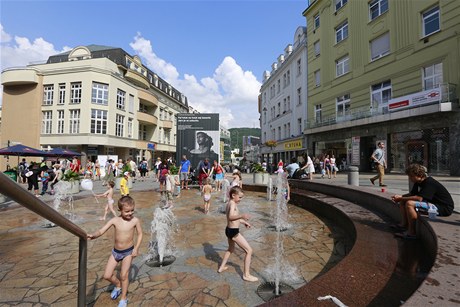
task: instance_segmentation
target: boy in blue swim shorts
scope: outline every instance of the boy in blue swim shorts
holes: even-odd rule
[[[115,285],[111,293],[111,298],[115,300],[121,293],[121,298],[118,305],[120,307],[126,307],[128,302],[127,294],[129,283],[128,277],[132,259],[138,255],[138,250],[142,240],[142,227],[139,219],[133,216],[135,204],[134,200],[129,196],[124,196],[118,200],[118,208],[120,212],[120,216],[114,217],[104,225],[101,229],[94,233],[86,235],[89,240],[96,239],[102,235],[113,226],[115,230],[114,238],[115,244],[106,266],[103,278]],[[114,274],[115,269],[119,263],[121,263],[120,278]],[[134,234],[137,233],[137,237],[136,244],[134,244]]]

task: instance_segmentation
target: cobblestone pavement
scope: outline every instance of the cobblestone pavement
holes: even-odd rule
[[[276,203],[267,201],[264,194],[247,192],[241,204],[241,211],[251,214],[253,228],[240,230],[253,248],[252,274],[259,277],[259,282],[251,283],[242,280],[243,252],[239,249],[230,257],[229,270],[220,274],[216,271],[228,244],[223,230],[226,223],[224,214],[218,211],[223,202],[217,191],[213,193],[211,212],[206,216],[201,209],[202,200],[197,189],[185,190],[175,202],[173,210],[179,227],[175,234],[176,260],[172,265],[154,269],[145,264],[150,238],[150,227],[154,210],[160,203],[157,183],[150,178],[144,182],[136,181],[130,193],[136,201],[136,214],[142,221],[144,236],[139,257],[135,258],[130,272],[129,303],[134,306],[254,306],[263,302],[256,293],[257,287],[268,279],[268,269],[273,266],[273,247],[276,234],[271,227],[270,210]],[[0,226],[0,306],[22,305],[38,306],[51,304],[55,306],[75,306],[77,301],[78,239],[58,227],[45,228],[47,221],[14,202],[4,200],[0,205],[2,216]],[[290,283],[295,289],[338,262],[345,255],[341,240],[344,234],[310,213],[289,204],[291,228],[284,232],[284,259],[299,272],[300,280]],[[94,306],[104,306],[117,305],[110,298],[111,285],[101,277],[113,244],[112,231],[108,231],[105,235],[88,243],[87,303]],[[82,191],[74,197],[74,210],[70,211],[65,202],[61,206],[61,211],[87,232],[93,232],[104,224],[99,219],[103,212],[104,198],[98,204],[90,191]],[[94,185],[94,191],[99,194],[105,190],[97,180]],[[47,195],[41,198],[52,205],[53,196]],[[118,190],[114,198],[119,197]]]

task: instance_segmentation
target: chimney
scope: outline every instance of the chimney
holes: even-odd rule
[[[269,79],[270,77],[270,72],[268,71],[264,71],[263,76],[263,80],[265,81]]]
[[[282,53],[278,58],[278,64],[280,64],[281,65],[284,61],[284,56]]]
[[[292,53],[293,49],[293,48],[292,44],[288,44],[285,49],[284,52],[285,50],[285,55],[286,57],[290,55]]]
[[[275,61],[272,65],[272,72],[277,70],[277,67],[278,65]]]

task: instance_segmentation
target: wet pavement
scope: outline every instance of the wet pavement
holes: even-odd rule
[[[274,264],[274,242],[276,234],[273,230],[270,212],[276,201],[267,201],[264,193],[246,192],[239,211],[251,214],[252,229],[239,228],[254,250],[250,272],[259,278],[259,282],[250,283],[241,280],[244,253],[239,249],[230,257],[228,270],[219,275],[217,268],[228,245],[224,232],[226,223],[225,216],[219,209],[223,204],[221,195],[217,192],[212,193],[211,212],[205,216],[201,207],[203,202],[197,189],[182,191],[180,198],[175,199],[174,213],[178,227],[174,235],[176,261],[170,266],[152,268],[146,265],[148,246],[151,239],[150,226],[155,208],[160,205],[160,196],[157,190],[159,184],[150,178],[143,182],[135,182],[130,194],[136,201],[136,214],[142,221],[144,236],[140,251],[141,255],[134,259],[131,271],[128,298],[131,306],[189,306],[196,305],[219,306],[254,306],[264,302],[256,293],[258,285],[268,280],[269,270]],[[77,302],[78,239],[59,227],[45,228],[47,221],[14,202],[3,201],[0,205],[1,218],[0,233],[0,306],[31,305],[75,306]],[[309,212],[289,204],[291,228],[284,232],[284,259],[299,272],[300,280],[290,281],[290,285],[297,288],[331,268],[345,256],[342,239],[346,236],[340,229],[330,226]],[[113,246],[113,233],[110,229],[104,236],[88,242],[87,302],[91,306],[115,306],[117,302],[110,300],[111,286],[102,277],[106,262]],[[98,204],[90,191],[82,191],[74,196],[73,212],[65,203],[61,203],[61,211],[87,232],[94,232],[105,223],[98,220],[103,213],[105,202],[101,197]],[[94,184],[94,193],[101,193],[106,190],[97,180]],[[52,205],[53,196],[46,195],[41,199]],[[244,180],[248,181],[253,176],[245,175]],[[120,198],[117,190],[115,199]]]

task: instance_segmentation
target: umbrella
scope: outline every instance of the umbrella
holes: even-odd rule
[[[48,152],[49,156],[56,157],[68,157],[81,156],[82,154],[71,150],[60,148],[54,148]]]
[[[17,157],[24,156],[22,157],[28,156],[45,157],[50,156],[50,154],[46,152],[26,146],[21,144],[17,144],[12,146],[0,149],[0,157],[1,155],[8,156],[19,156]]]

